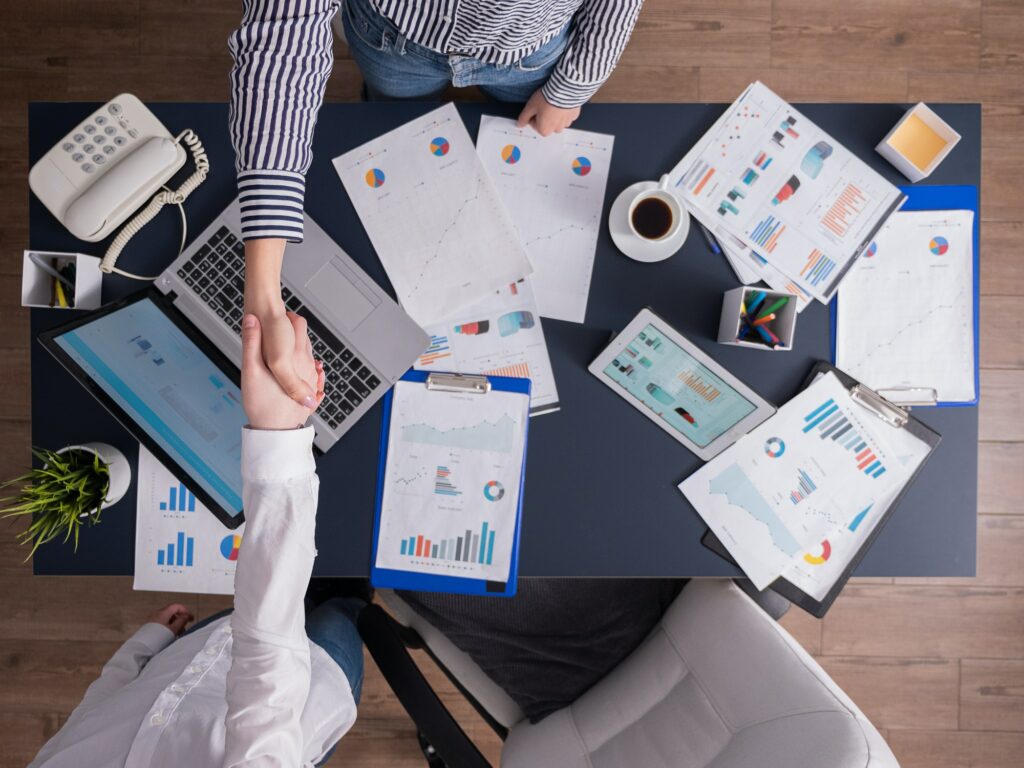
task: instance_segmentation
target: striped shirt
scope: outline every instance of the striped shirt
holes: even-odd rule
[[[305,175],[312,161],[312,136],[333,61],[331,21],[344,0],[245,0],[242,24],[228,39],[232,56],[230,130],[235,150],[244,239],[273,238],[301,241]],[[370,0],[380,14],[392,22],[409,41],[445,54],[464,55],[492,65],[513,65],[541,47],[572,21],[567,47],[542,90],[547,102],[567,109],[589,101],[611,73],[630,36],[643,0]]]

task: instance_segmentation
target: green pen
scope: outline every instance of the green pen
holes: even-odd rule
[[[762,311],[759,315],[757,319],[764,317],[774,312],[788,303],[790,297],[782,297],[768,308]]]

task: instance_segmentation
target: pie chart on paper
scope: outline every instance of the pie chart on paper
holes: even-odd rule
[[[504,146],[501,152],[501,156],[504,162],[511,165],[516,164],[521,158],[521,151],[518,146],[511,144]]]
[[[430,150],[433,155],[441,157],[447,155],[450,149],[450,144],[446,138],[442,137],[436,137],[430,141]]]
[[[572,172],[579,176],[585,176],[590,173],[592,166],[591,160],[584,156],[579,156],[574,159],[572,163]]]
[[[220,544],[220,551],[223,557],[229,561],[235,561],[237,560],[242,539],[241,535],[229,534],[223,538]]]
[[[364,179],[367,184],[368,185],[373,188],[380,188],[385,182],[385,175],[383,171],[377,168],[372,168],[366,172]]]
[[[949,247],[948,240],[940,235],[930,239],[929,248],[932,253],[936,255],[943,255],[947,252]]]

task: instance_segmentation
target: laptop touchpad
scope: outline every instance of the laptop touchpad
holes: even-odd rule
[[[306,284],[306,288],[321,304],[331,318],[346,330],[353,330],[370,314],[378,302],[368,291],[362,288],[355,277],[340,262],[332,261],[324,265]]]

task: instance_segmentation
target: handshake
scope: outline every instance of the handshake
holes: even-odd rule
[[[284,351],[283,357],[274,361],[275,365],[286,364],[294,376],[315,393],[312,397],[306,397],[300,402],[295,400],[280,386],[263,355],[263,329],[256,315],[249,313],[243,317],[241,333],[243,351],[241,385],[244,410],[252,428],[263,430],[281,430],[302,427],[324,398],[325,373],[322,362],[314,359],[305,319],[289,311],[286,316],[294,332],[294,345]],[[280,354],[281,348],[279,344],[276,348]]]

